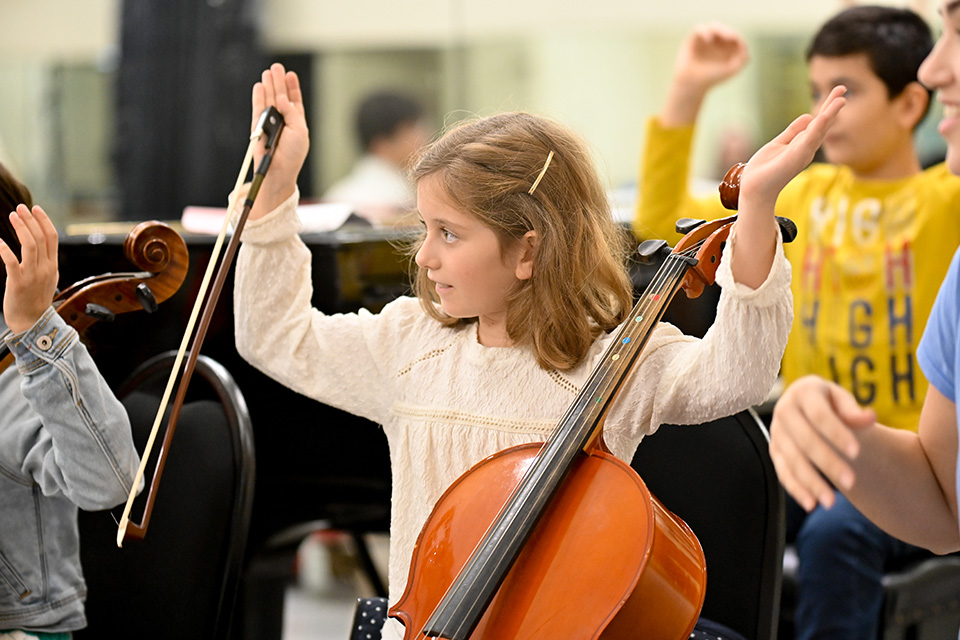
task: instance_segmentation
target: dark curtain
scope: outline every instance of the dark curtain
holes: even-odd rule
[[[185,205],[225,206],[228,192],[232,189],[246,149],[250,125],[250,90],[267,62],[259,49],[256,0],[123,0],[121,22],[121,52],[117,80],[117,144],[114,155],[119,186],[121,218],[126,220],[179,219]]]

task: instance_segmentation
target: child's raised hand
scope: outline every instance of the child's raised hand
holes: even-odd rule
[[[293,71],[286,71],[281,64],[275,63],[262,73],[261,81],[254,84],[252,92],[252,128],[256,125],[263,110],[270,106],[275,106],[284,118],[284,126],[271,162],[250,215],[250,219],[256,219],[272,210],[293,194],[296,187],[296,180],[305,160],[309,147],[309,132],[305,117],[305,109],[298,76]],[[266,153],[261,143],[254,155],[255,166],[259,165],[260,158]]]
[[[746,43],[738,33],[720,23],[710,23],[697,26],[685,39],[678,53],[674,67],[674,82],[685,83],[704,91],[730,78],[740,71],[749,62],[749,53]]]
[[[10,247],[0,240],[0,256],[6,268],[6,284],[3,305],[4,319],[9,329],[16,333],[20,333],[32,327],[52,303],[59,278],[58,267],[58,234],[51,221],[41,207],[34,206],[32,211],[22,204],[9,216],[21,245],[22,260],[18,261]]]
[[[722,25],[713,23],[699,26],[685,38],[677,55],[672,78],[668,87],[664,104],[659,115],[659,122],[666,127],[675,127],[691,125],[695,123],[705,96],[713,86],[733,76],[745,66],[749,59],[749,52],[743,39],[734,31]]]
[[[860,406],[849,392],[836,384],[815,376],[806,376],[793,383],[783,394],[776,405],[770,430],[770,453],[780,480],[786,490],[809,512],[819,503],[828,508],[834,503],[834,486],[844,491],[854,484],[854,472],[850,462],[859,454],[859,443],[853,430],[868,428],[876,423],[875,412]]]
[[[771,211],[781,190],[791,180],[810,163],[837,115],[845,103],[845,86],[836,86],[831,92],[816,115],[805,114],[797,118],[778,136],[758,150],[744,168],[741,180],[739,200],[741,213]]]
[[[740,178],[739,201],[735,243],[737,256],[732,265],[735,281],[753,288],[760,286],[766,279],[774,260],[776,244],[776,225],[774,215],[776,202],[782,188],[811,162],[827,131],[845,102],[843,95],[845,88],[839,85],[832,90],[816,116],[806,114],[798,118],[782,133],[755,153],[744,168]]]

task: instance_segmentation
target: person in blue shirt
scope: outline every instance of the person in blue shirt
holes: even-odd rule
[[[126,411],[110,390],[76,332],[57,314],[52,305],[58,278],[57,233],[46,213],[38,206],[30,207],[30,193],[0,165],[0,206],[5,207],[0,226],[0,259],[3,263],[3,315],[0,319],[0,343],[4,355],[12,353],[13,363],[0,372],[0,600],[0,640],[61,639],[86,625],[84,606],[86,590],[79,559],[78,509],[98,510],[112,507],[126,500],[139,463]]]
[[[781,481],[787,491],[808,511],[820,504],[828,508],[834,504],[834,486],[877,525],[898,538],[941,554],[960,550],[960,527],[958,523],[958,384],[957,371],[960,360],[960,252],[951,263],[918,348],[917,359],[930,384],[921,413],[918,432],[890,428],[878,423],[872,410],[859,406],[854,397],[840,386],[813,375],[797,381],[785,392],[772,415],[770,452]],[[945,113],[938,129],[947,142],[947,164],[951,172],[960,176],[960,0],[943,0],[939,9],[944,25],[943,33],[919,70],[919,81],[937,92]]]

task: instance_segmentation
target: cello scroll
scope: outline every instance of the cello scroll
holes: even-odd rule
[[[142,310],[152,312],[179,289],[186,276],[189,260],[186,244],[177,232],[165,224],[155,221],[138,224],[128,235],[124,243],[125,256],[142,272],[109,273],[81,280],[62,291],[54,300],[54,305],[61,316],[82,334],[84,330],[98,320],[112,320],[116,314]]]
[[[98,321],[111,321],[118,314],[143,310],[154,312],[160,303],[168,299],[179,289],[187,274],[189,257],[185,242],[173,228],[161,222],[148,221],[141,223],[131,230],[124,242],[125,256],[141,271],[107,273],[83,279],[58,292],[52,303],[58,314],[84,338],[89,327]],[[15,359],[3,345],[0,354],[0,371],[5,370]]]

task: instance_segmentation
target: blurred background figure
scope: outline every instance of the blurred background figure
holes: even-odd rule
[[[756,150],[758,146],[750,132],[744,126],[730,125],[722,132],[717,143],[717,163],[712,177],[717,181],[722,180],[729,169],[738,163],[747,162]]]
[[[375,224],[402,224],[415,206],[415,191],[406,174],[410,161],[430,137],[424,121],[424,109],[418,101],[401,93],[384,90],[370,94],[359,103],[356,115],[356,132],[363,154],[354,165],[349,174],[332,185],[322,198],[329,202],[343,202],[355,205],[355,214]]]

